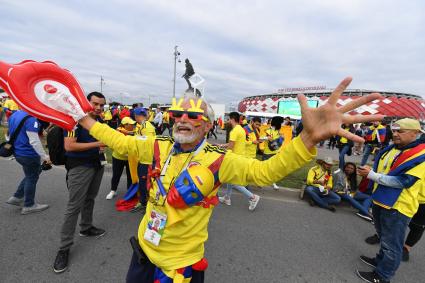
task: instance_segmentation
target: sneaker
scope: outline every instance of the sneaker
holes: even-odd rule
[[[146,205],[142,205],[140,202],[136,204],[130,211],[131,213],[142,212],[140,213],[145,214],[146,210]]]
[[[114,198],[117,194],[115,191],[111,190],[106,197],[107,200],[110,200]]]
[[[402,261],[405,262],[409,261],[409,252],[407,248],[405,247],[403,247],[402,257]]]
[[[374,283],[388,283],[391,281],[387,281],[383,279],[374,272],[364,272],[357,270],[356,271],[357,275],[362,279],[367,282]]]
[[[279,190],[280,188],[277,184],[273,183],[273,189],[275,190]]]
[[[254,211],[260,199],[260,197],[261,196],[253,194],[253,199],[250,199],[249,202],[249,211]]]
[[[376,268],[377,265],[376,260],[375,258],[372,258],[362,255],[361,254],[360,259],[361,261],[366,264],[374,268]]]
[[[219,200],[220,202],[229,206],[231,205],[231,199],[227,197],[223,196],[224,197],[219,197]]]
[[[69,249],[65,250],[59,250],[57,254],[56,258],[54,262],[53,269],[55,273],[61,273],[67,270],[68,266],[69,253]]]
[[[13,196],[9,198],[6,202],[6,203],[11,205],[20,206],[22,207],[24,204],[24,198],[18,198]]]
[[[21,211],[21,214],[24,215],[32,213],[40,212],[49,208],[49,205],[45,204],[39,204],[35,203],[33,206],[27,207],[23,207]]]
[[[374,234],[374,235],[367,238],[365,240],[366,243],[372,245],[379,244],[380,242],[379,236],[376,234]]]
[[[372,221],[372,217],[369,215],[365,215],[358,212],[357,214],[356,212],[356,215],[363,219],[368,221],[370,222]]]
[[[336,212],[336,208],[333,206],[328,206],[327,209],[332,212]]]
[[[100,237],[102,236],[107,232],[104,230],[93,226],[88,229],[83,231],[80,231],[79,235],[82,237]]]
[[[317,204],[311,199],[309,199],[308,202],[311,207],[313,207]]]

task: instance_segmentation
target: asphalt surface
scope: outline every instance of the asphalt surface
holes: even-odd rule
[[[306,202],[298,200],[296,191],[283,190],[276,192],[269,188],[260,190],[253,188],[262,197],[255,212],[248,212],[248,201],[241,195],[235,192],[232,196],[232,206],[219,205],[215,210],[209,225],[209,239],[206,245],[206,254],[210,265],[206,274],[206,282],[363,282],[355,275],[355,269],[370,270],[367,266],[361,263],[358,257],[362,254],[372,256],[377,252],[378,246],[369,246],[362,240],[375,232],[371,224],[355,216],[355,211],[347,206],[339,206],[336,213],[308,206]],[[53,273],[52,266],[59,243],[59,233],[67,200],[67,192],[65,184],[65,170],[59,166],[41,174],[38,184],[36,198],[39,203],[49,203],[50,208],[44,212],[22,216],[19,208],[4,203],[12,195],[23,175],[21,168],[14,160],[0,159],[0,282],[124,282],[131,255],[131,250],[128,240],[136,231],[141,215],[114,211],[114,202],[104,199],[109,190],[110,173],[105,174],[95,207],[94,224],[107,230],[107,234],[98,240],[78,237],[78,228],[71,253],[69,270],[59,275]],[[425,262],[425,241],[421,240],[411,253],[411,261],[402,264],[392,282],[423,282],[422,270]],[[119,188],[119,197],[124,194],[124,175]],[[320,155],[329,155],[321,150]]]

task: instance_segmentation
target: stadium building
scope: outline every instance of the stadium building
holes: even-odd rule
[[[300,117],[299,108],[296,97],[298,93],[304,93],[308,100],[308,104],[312,107],[317,107],[325,103],[328,99],[332,91],[323,87],[309,87],[303,88],[280,89],[275,93],[245,97],[238,105],[239,112],[250,114],[254,112],[262,113],[275,114],[296,118]],[[369,114],[382,114],[391,119],[396,119],[402,117],[410,117],[418,119],[425,123],[425,101],[421,96],[404,93],[391,92],[381,91],[383,98],[360,107],[349,113],[353,115],[360,114],[366,115]],[[379,91],[352,89],[346,89],[338,101],[338,105],[344,105],[351,101],[368,94]]]

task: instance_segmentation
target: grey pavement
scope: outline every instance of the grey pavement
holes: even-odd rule
[[[362,254],[373,256],[378,247],[365,244],[364,238],[375,233],[372,225],[354,215],[355,211],[347,206],[338,207],[336,213],[309,206],[297,198],[297,191],[285,190],[276,192],[269,188],[261,190],[254,189],[262,198],[255,212],[248,212],[248,201],[238,193],[232,194],[232,207],[219,205],[215,210],[211,219],[209,229],[209,239],[206,245],[206,255],[209,261],[209,267],[206,274],[206,282],[362,282],[354,273],[355,269],[371,270],[357,259]],[[59,275],[53,273],[52,266],[59,243],[59,233],[63,218],[67,197],[65,182],[65,169],[58,167],[42,173],[38,186],[36,199],[42,203],[48,203],[51,207],[46,211],[36,214],[21,216],[19,208],[4,204],[8,197],[12,195],[23,174],[18,164],[12,160],[0,159],[0,268],[0,282],[124,282],[131,254],[131,249],[127,239],[136,233],[140,215],[114,211],[114,201],[105,200],[105,196],[109,192],[110,174],[105,174],[95,207],[94,224],[107,230],[107,234],[101,239],[79,238],[77,232],[71,253],[69,270]],[[425,259],[425,239],[412,250],[410,262],[402,264],[393,282],[423,282],[422,270]],[[119,197],[124,194],[124,175],[119,188]]]

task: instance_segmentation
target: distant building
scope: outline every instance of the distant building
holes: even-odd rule
[[[389,118],[410,117],[425,121],[425,100],[420,96],[411,94],[394,92],[351,89],[346,89],[338,101],[338,105],[344,105],[353,100],[373,92],[378,92],[382,94],[383,98],[372,102],[360,107],[349,113],[353,115],[360,114],[366,115],[369,114],[381,114],[385,115]],[[246,97],[238,104],[238,112],[244,112],[248,111],[255,112],[278,113],[279,101],[295,101],[297,95],[301,91],[280,91],[276,93],[258,95]],[[306,96],[308,100],[317,100],[319,106],[325,103],[328,99],[332,91],[328,89],[318,89],[316,90],[310,90],[302,91]]]

